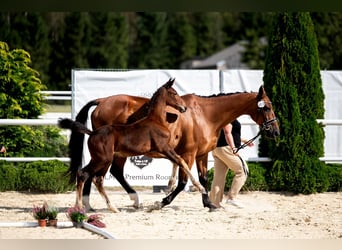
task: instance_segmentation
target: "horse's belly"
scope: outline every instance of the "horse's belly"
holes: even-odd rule
[[[152,158],[166,158],[165,155],[158,152],[149,152],[144,155]]]

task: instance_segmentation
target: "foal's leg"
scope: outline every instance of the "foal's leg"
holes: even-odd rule
[[[110,201],[105,191],[103,184],[104,180],[104,176],[102,175],[103,176],[98,176],[94,177],[93,181],[98,190],[101,195],[106,201],[108,209],[116,213],[116,212],[120,212],[119,211],[114,205],[114,207],[112,206]]]
[[[176,178],[178,166],[177,164],[173,163],[172,173],[170,178],[168,184],[167,188],[163,191],[167,194],[168,194],[175,190],[176,186],[175,188]]]
[[[94,211],[96,210],[92,208],[90,204],[90,195],[91,189],[92,179],[90,176],[85,182],[84,184],[82,197],[82,201],[83,205],[88,213],[90,211]]]
[[[86,172],[86,167],[87,167],[91,164],[88,164],[84,169],[78,170],[77,175],[76,193],[76,206],[80,208],[81,209],[83,208],[82,199],[82,195],[84,184],[84,183],[89,177],[89,175],[87,171]]]
[[[187,164],[184,160],[184,159],[179,156],[174,150],[170,150],[169,152],[166,152],[166,154],[169,158],[171,160],[174,162],[176,162],[185,172],[190,178],[190,179],[194,185],[195,186],[199,189],[200,192],[204,194],[207,193],[204,187],[197,181],[195,179],[191,173],[191,172]]]

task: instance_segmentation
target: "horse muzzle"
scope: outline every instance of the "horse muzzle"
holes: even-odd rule
[[[272,119],[266,122],[262,125],[262,129],[268,138],[273,139],[274,139],[279,136],[280,136],[280,131],[277,123],[277,119],[275,118]]]
[[[186,112],[187,108],[186,106],[181,106],[183,105],[179,106],[179,111],[182,113]]]

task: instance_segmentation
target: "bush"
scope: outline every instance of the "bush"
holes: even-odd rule
[[[248,162],[249,171],[249,175],[244,186],[242,190],[255,191],[268,191],[268,185],[265,177],[266,173],[266,170],[264,166],[260,163],[255,163],[250,162],[249,164]]]
[[[13,163],[9,163],[5,161],[0,161],[0,191],[5,191],[16,190],[17,185],[19,176],[18,170],[14,165]]]
[[[243,185],[242,191],[289,191],[288,187],[281,182],[286,178],[283,172],[279,171],[275,171],[274,166],[271,162],[263,163],[257,163],[252,162],[248,163],[249,169],[249,175],[244,186]],[[338,192],[342,191],[342,164],[326,164],[325,171],[321,176],[328,176],[327,181],[315,192]],[[229,191],[234,175],[233,171],[230,170],[226,177],[225,188],[225,192]],[[208,171],[208,189],[210,190],[213,178],[214,168],[213,168]],[[320,177],[317,176],[311,180],[315,180]],[[312,186],[318,187],[317,182]],[[270,175],[274,175],[271,179]],[[310,188],[310,192],[306,193],[312,193]],[[271,168],[273,168],[271,172]]]
[[[5,146],[7,150],[7,155],[10,157],[64,157],[68,155],[68,143],[66,137],[60,134],[61,130],[55,126],[7,126],[0,129],[0,137],[3,138],[2,142]]]
[[[328,191],[333,192],[338,192],[342,191],[342,165],[340,164],[327,164],[328,171],[328,175],[329,185]]]
[[[39,161],[28,163],[14,163],[3,161],[0,162],[0,191],[20,191],[43,192],[61,193],[74,189],[74,186],[68,183],[69,179],[66,175],[66,171],[68,170],[68,166],[62,162],[55,160],[50,161]]]

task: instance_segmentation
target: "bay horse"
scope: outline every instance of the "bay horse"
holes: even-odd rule
[[[172,87],[175,79],[171,79],[155,92],[150,101],[147,116],[129,125],[105,125],[95,130],[91,131],[83,124],[67,118],[61,119],[58,122],[59,127],[65,129],[71,129],[72,131],[89,135],[88,142],[88,147],[91,158],[89,163],[83,168],[77,170],[70,168],[71,176],[76,177],[76,205],[81,208],[83,207],[82,200],[82,195],[84,183],[88,178],[96,177],[95,184],[101,194],[105,199],[109,208],[115,212],[119,211],[115,207],[111,206],[110,201],[103,187],[103,178],[107,171],[115,155],[122,157],[135,156],[150,153],[154,153],[161,157],[165,157],[182,168],[189,176],[199,190],[204,194],[205,190],[193,177],[187,164],[175,151],[171,143],[171,133],[168,128],[166,118],[166,105],[170,106],[183,113],[187,110],[183,101],[177,93]]]
[[[189,110],[177,119],[176,122],[169,124],[170,129],[178,128],[176,135],[178,138],[178,144],[175,148],[176,152],[184,158],[190,168],[191,168],[195,160],[200,182],[207,190],[207,169],[208,153],[215,148],[216,142],[221,128],[243,114],[247,114],[260,126],[261,130],[265,132],[267,137],[274,138],[280,135],[279,128],[271,103],[263,87],[264,86],[260,86],[259,91],[250,93],[244,92],[221,94],[203,97],[192,94],[181,96]],[[135,119],[138,119],[146,115],[146,108],[150,99],[141,97],[125,95],[116,95],[97,99],[89,102],[81,109],[76,118],[79,122],[86,123],[89,110],[92,106],[97,106],[91,114],[91,120],[93,128],[107,124],[124,123],[128,123]],[[123,170],[126,159],[125,157],[114,157],[110,172],[119,182],[129,195],[134,202],[133,206],[138,208],[140,204],[139,198],[135,190],[128,184],[123,175]],[[179,169],[178,187],[169,195],[163,199],[160,206],[162,207],[171,203],[174,198],[183,190],[187,182],[187,176],[182,169]],[[69,144],[70,151],[76,146],[78,149],[83,143],[83,135],[72,133]],[[89,198],[91,185],[91,181],[87,181],[85,185],[83,201],[87,209],[91,209],[89,202]],[[207,194],[202,194],[203,205],[211,210],[216,208],[210,201]],[[77,167],[82,161],[82,154],[73,157],[71,164]],[[171,178],[168,186],[170,187],[175,179]],[[174,167],[172,176],[174,176],[176,167]]]

